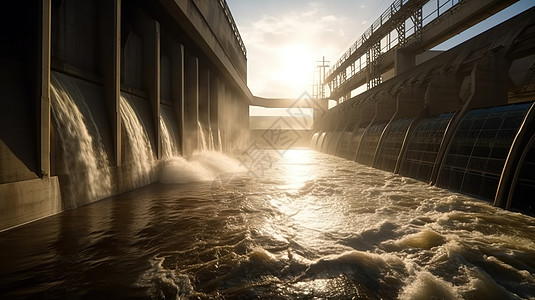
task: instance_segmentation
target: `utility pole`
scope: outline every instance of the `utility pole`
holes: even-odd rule
[[[326,72],[326,68],[330,67],[330,61],[326,61],[324,55],[322,61],[317,61],[317,63],[321,63],[321,65],[317,65],[318,69],[319,69],[318,88],[318,98],[322,99],[325,98],[325,91],[324,84]]]
[[[316,83],[316,75],[317,71],[313,70],[312,75],[312,98],[318,98],[318,87]]]

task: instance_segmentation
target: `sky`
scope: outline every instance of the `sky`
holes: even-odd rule
[[[248,85],[253,95],[262,97],[296,99],[306,92],[312,95],[312,82],[318,78],[318,66],[324,56],[332,65],[391,4],[394,0],[290,0],[227,0],[228,4],[247,49],[248,67]],[[469,38],[478,34],[535,5],[535,0],[522,0],[505,10],[446,42],[434,48],[438,50],[446,50]]]

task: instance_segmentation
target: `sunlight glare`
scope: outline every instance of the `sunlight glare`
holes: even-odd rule
[[[295,149],[290,149],[284,153],[284,160],[289,161],[296,164],[310,164],[312,161],[313,153],[311,150]]]
[[[304,92],[310,83],[310,78],[313,70],[315,58],[312,54],[309,48],[304,45],[298,44],[294,44],[281,48],[280,53],[281,60],[283,64],[280,69],[280,73],[277,75],[281,81],[285,82],[285,84],[294,88],[302,88]]]

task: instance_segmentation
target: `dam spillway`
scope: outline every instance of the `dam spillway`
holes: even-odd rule
[[[3,92],[0,113],[0,296],[7,298],[145,298],[202,299],[226,298],[303,299],[426,299],[434,297],[449,299],[530,299],[535,297],[535,254],[533,202],[535,156],[533,78],[535,13],[534,8],[451,50],[418,64],[409,62],[415,48],[389,48],[388,53],[374,53],[376,61],[346,79],[336,70],[330,73],[335,108],[327,109],[327,99],[310,99],[305,92],[296,102],[253,97],[247,86],[247,52],[225,1],[176,0],[172,1],[110,1],[48,0],[37,3],[4,3],[1,86]],[[259,103],[267,107],[312,108],[314,125],[300,131],[292,124],[279,117],[267,130],[250,129],[248,108]],[[464,8],[481,17],[515,1],[467,1],[444,1],[465,18]],[[369,90],[352,97],[346,88],[362,78],[369,81]],[[397,50],[396,71],[379,74]],[[404,10],[427,1],[406,0],[392,4]],[[449,24],[455,14],[448,10],[436,20]],[[16,28],[11,27],[24,16],[30,20]],[[309,142],[313,150],[291,149]],[[338,67],[352,70],[343,59]],[[349,58],[363,49],[351,49]],[[386,24],[396,18],[387,14]],[[429,31],[422,31],[423,42]]]
[[[22,3],[3,3],[2,34],[2,95],[0,144],[0,231],[155,182],[159,161],[172,154],[188,157],[203,147],[203,128],[210,132],[209,147],[233,152],[240,147],[238,140],[246,141],[247,111],[252,96],[247,86],[246,49],[224,1],[212,1],[207,5],[190,0],[172,2],[164,1],[143,2],[133,1],[47,1],[26,5]]]
[[[346,158],[368,166],[414,178],[441,187],[468,194],[488,201],[499,207],[518,210],[533,214],[535,205],[529,195],[534,188],[535,176],[526,174],[530,167],[533,130],[533,115],[532,69],[534,59],[532,29],[535,10],[530,10],[414,67],[350,99],[343,97],[336,99],[339,104],[319,118],[312,136],[311,145],[316,150]],[[516,33],[513,38],[509,33],[513,27]],[[515,191],[517,183],[523,194]],[[341,94],[339,86],[336,95]]]

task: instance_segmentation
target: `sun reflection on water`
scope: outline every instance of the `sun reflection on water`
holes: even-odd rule
[[[280,179],[285,183],[280,188],[292,191],[296,191],[302,188],[308,181],[312,181],[316,179],[317,169],[316,171],[317,165],[313,163],[313,150],[289,150],[284,153],[281,161],[283,169],[283,178]]]
[[[280,192],[274,194],[267,200],[270,206],[281,214],[276,214],[271,218],[265,219],[266,223],[261,226],[261,231],[265,234],[271,235],[273,240],[280,241],[284,239],[295,241],[301,245],[322,250],[329,249],[331,245],[322,245],[323,235],[344,225],[341,217],[346,209],[337,199],[338,195],[336,190],[325,191],[323,182],[330,179],[319,177],[321,173],[320,166],[316,160],[316,153],[311,150],[287,150],[280,161],[277,182],[281,182],[277,188]],[[281,218],[282,214],[286,218]]]

